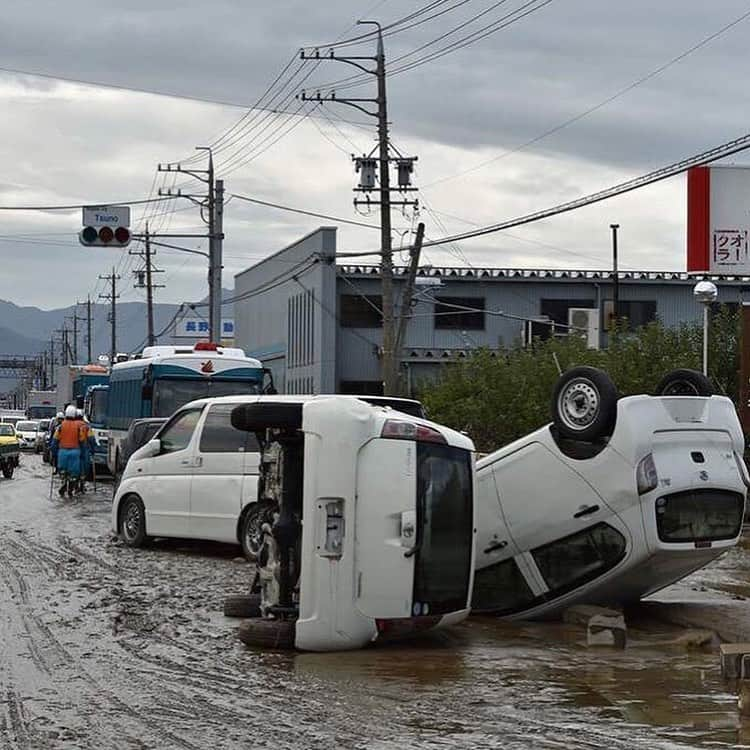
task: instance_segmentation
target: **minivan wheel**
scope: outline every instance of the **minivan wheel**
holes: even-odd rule
[[[663,376],[656,389],[655,396],[696,396],[707,397],[713,395],[714,391],[713,386],[709,378],[699,371],[688,369],[676,369]]]
[[[240,624],[238,633],[240,640],[248,646],[286,650],[295,648],[296,620],[280,620],[261,618],[253,618],[245,621]]]
[[[245,558],[252,563],[257,562],[263,543],[263,536],[262,527],[265,523],[274,524],[274,515],[278,510],[277,503],[268,501],[260,501],[251,504],[243,517],[240,532],[240,541]]]
[[[141,499],[135,496],[129,496],[124,500],[119,512],[119,529],[121,538],[128,546],[135,547],[143,546],[147,540],[145,516],[145,508]]]
[[[582,441],[596,441],[612,434],[615,425],[617,406],[617,391],[614,384],[605,372],[596,368],[586,366],[574,367],[562,375],[555,386],[552,402],[552,413],[553,421],[562,437]]]

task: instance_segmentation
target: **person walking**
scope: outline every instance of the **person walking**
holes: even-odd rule
[[[70,499],[72,497],[81,473],[81,445],[85,438],[82,422],[77,417],[76,406],[70,405],[65,408],[64,419],[57,429],[53,438],[53,451],[57,456],[57,463],[58,471],[62,477],[62,482],[59,492],[61,497],[67,493]]]

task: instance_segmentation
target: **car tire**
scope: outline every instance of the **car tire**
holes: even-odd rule
[[[225,598],[223,608],[224,615],[227,617],[256,618],[262,617],[260,608],[261,598],[259,594],[252,594],[248,595],[241,595],[229,596]]]
[[[273,524],[274,520],[274,513],[278,511],[277,503],[270,501],[259,501],[250,504],[242,517],[240,528],[239,540],[245,558],[252,563],[256,563],[263,542],[261,530],[263,524],[267,522]]]
[[[231,419],[232,426],[236,429],[248,432],[263,432],[267,429],[279,429],[294,430],[301,429],[302,423],[302,404],[296,403],[269,403],[254,403],[237,406],[232,412]]]
[[[665,375],[659,383],[655,392],[655,396],[698,396],[707,397],[714,394],[714,388],[709,378],[699,371],[688,369],[675,369]]]
[[[134,495],[130,495],[123,500],[118,513],[119,522],[118,527],[120,537],[127,546],[134,547],[142,547],[147,541],[145,508],[141,499]]]
[[[296,620],[279,620],[263,618],[253,618],[242,622],[239,627],[239,638],[246,646],[282,650],[290,650],[295,648]]]
[[[553,423],[562,437],[578,441],[595,442],[611,435],[615,427],[618,395],[615,385],[606,373],[599,369],[587,366],[579,366],[569,370],[560,377],[554,389],[552,401],[552,413]]]
[[[13,475],[15,467],[13,463],[9,462],[2,465],[2,471],[3,477],[7,479],[11,479]]]

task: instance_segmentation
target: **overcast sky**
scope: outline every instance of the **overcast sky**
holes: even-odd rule
[[[415,180],[428,210],[421,211],[430,238],[504,220],[593,192],[742,135],[749,129],[745,117],[748,19],[619,99],[526,149],[496,158],[593,106],[672,59],[750,9],[750,3],[737,0],[633,0],[625,4],[587,0],[552,0],[548,5],[472,45],[388,79],[392,141],[402,154],[419,156]],[[255,0],[168,3],[164,0],[99,1],[7,0],[0,29],[0,67],[245,104],[254,103],[300,47],[358,34],[351,24],[363,15],[386,24],[426,6],[429,0],[345,0],[262,2]],[[173,184],[170,175],[155,176],[156,163],[190,157],[195,146],[213,143],[245,113],[242,108],[90,86],[12,73],[0,73],[0,205],[89,203],[148,197],[154,186]],[[603,268],[610,262],[610,222],[621,223],[621,264],[628,268],[685,269],[685,177],[679,177],[611,201],[521,228],[425,253],[432,265],[450,265]],[[220,142],[216,160],[230,192],[376,224],[378,216],[359,217],[351,205],[356,178],[349,153],[374,148],[374,121],[350,108],[335,103],[300,122],[254,113]],[[81,212],[0,212],[0,298],[50,308],[104,291],[97,277],[115,267],[122,273],[123,300],[137,300],[142,293],[132,288],[133,258],[118,250],[82,248],[77,241]],[[233,285],[232,275],[327,221],[230,201],[225,214],[225,288]],[[397,59],[495,5],[499,6],[417,58],[524,5],[524,0],[450,0],[433,10],[459,8],[385,39],[388,64],[397,67]],[[200,257],[164,249],[156,256],[165,288],[156,297],[164,302],[205,297],[206,266]],[[150,216],[152,230],[200,232],[199,211],[184,199],[168,208],[134,209],[135,220]],[[357,74],[350,66],[326,61],[317,66],[309,62],[286,91],[305,88]],[[370,250],[378,246],[378,231],[340,225],[340,251]],[[372,97],[373,83],[339,92],[339,96]],[[396,246],[412,218],[395,215]],[[346,48],[349,54],[373,54],[371,42]],[[301,105],[292,98],[285,106],[293,112]]]

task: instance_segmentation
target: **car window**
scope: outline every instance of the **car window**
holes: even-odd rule
[[[15,436],[15,432],[12,426],[7,424],[0,424],[0,436]]]
[[[559,594],[574,589],[612,569],[622,560],[626,552],[626,540],[619,531],[605,523],[600,523],[594,526],[533,550],[532,554],[541,574],[552,593]]]
[[[254,434],[236,429],[231,425],[231,411],[240,404],[236,403],[224,403],[211,406],[203,426],[200,444],[200,451],[206,453],[222,453],[255,452],[260,451]]]
[[[188,445],[202,413],[202,409],[192,409],[180,412],[172,418],[160,435],[162,454],[174,452],[185,449]]]
[[[475,572],[472,602],[472,610],[479,612],[497,614],[506,614],[530,607],[535,600],[535,596],[531,590],[514,559],[510,558]]]

